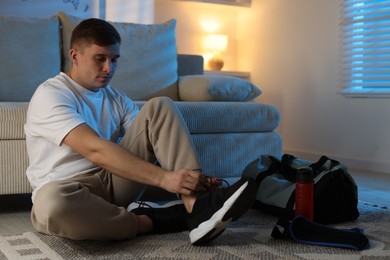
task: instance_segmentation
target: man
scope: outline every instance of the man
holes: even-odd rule
[[[123,93],[108,85],[114,74],[120,54],[121,37],[113,26],[101,19],[87,19],[80,23],[72,32],[70,54],[73,68],[67,73],[61,73],[40,85],[30,101],[25,128],[27,146],[30,164],[27,170],[27,175],[33,188],[32,222],[35,229],[43,233],[75,239],[118,240],[133,238],[138,234],[151,232],[158,233],[175,232],[189,229],[191,243],[198,244],[209,242],[221,234],[229,221],[238,219],[252,204],[256,191],[253,181],[242,179],[229,188],[215,189],[216,178],[208,178],[201,174],[201,167],[183,119],[174,103],[169,98],[156,98],[149,101],[140,109]],[[139,198],[146,185],[159,187],[180,197],[183,204],[157,209],[137,208],[127,212],[126,207]]]

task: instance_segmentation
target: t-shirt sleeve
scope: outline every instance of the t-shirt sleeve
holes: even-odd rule
[[[72,129],[81,124],[85,123],[85,121],[77,111],[76,100],[70,91],[60,91],[54,86],[48,86],[42,85],[37,90],[30,102],[26,125],[26,134],[33,136],[40,136],[53,142],[58,145],[61,145],[64,138]]]
[[[126,132],[127,130],[130,126],[132,122],[139,112],[139,108],[130,98],[126,97],[125,96],[124,105],[124,115],[121,125],[122,123],[123,128],[123,132]]]
[[[123,91],[113,88],[109,90],[112,91],[113,96],[117,102],[118,106],[120,109],[121,118],[120,125],[120,136],[118,137],[123,137],[124,133],[128,130],[134,119],[138,114],[139,112],[139,107],[135,104],[133,100],[126,95]]]

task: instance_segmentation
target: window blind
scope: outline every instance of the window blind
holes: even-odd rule
[[[343,87],[342,94],[373,96],[382,96],[386,95],[390,97],[390,0],[344,0],[342,4],[342,67],[342,83]]]

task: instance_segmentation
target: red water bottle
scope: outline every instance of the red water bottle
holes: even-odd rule
[[[297,216],[301,215],[312,221],[313,221],[314,217],[314,190],[313,173],[311,167],[303,167],[298,169],[297,173],[296,184],[296,192],[295,211],[295,215]]]

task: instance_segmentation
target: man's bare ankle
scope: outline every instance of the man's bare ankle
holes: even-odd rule
[[[186,209],[188,213],[191,213],[192,212],[193,206],[196,200],[196,196],[192,195],[187,196],[183,195],[182,194],[181,198]]]

